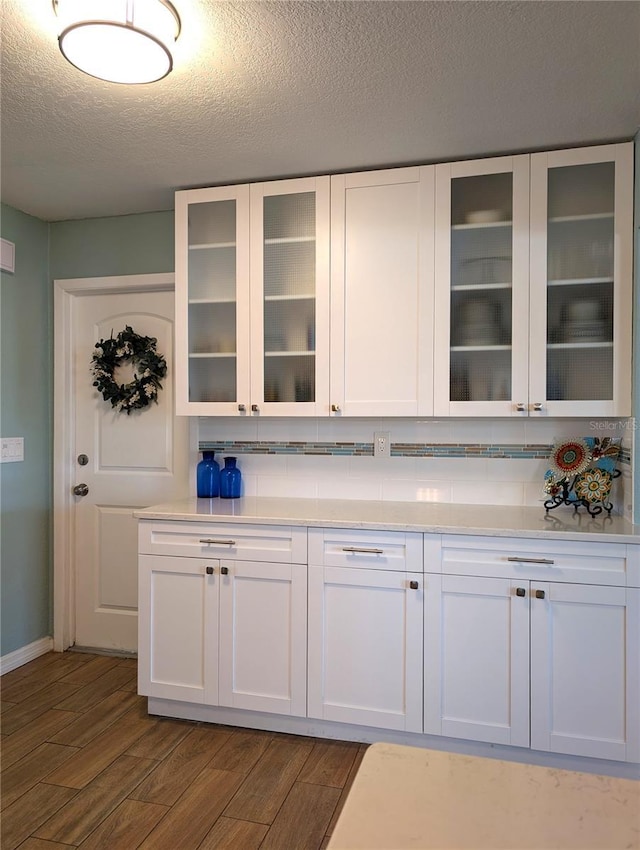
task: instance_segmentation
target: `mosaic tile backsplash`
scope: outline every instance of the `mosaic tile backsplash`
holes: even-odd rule
[[[631,466],[632,420],[599,421],[589,420],[425,420],[216,419],[199,419],[199,449],[210,449],[221,455],[238,455],[246,495],[311,498],[376,499],[399,501],[433,501],[475,504],[501,504],[542,505],[544,476],[553,444],[559,439],[580,436],[608,436],[623,440],[618,466],[623,475],[616,481],[613,499],[616,512],[631,516]],[[391,458],[373,457],[373,432],[388,431],[391,448]]]

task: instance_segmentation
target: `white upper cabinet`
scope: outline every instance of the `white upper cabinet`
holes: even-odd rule
[[[511,415],[528,397],[528,282],[529,218],[529,155],[443,164],[436,167],[436,233],[435,352],[435,415]]]
[[[318,415],[328,412],[329,230],[329,177],[318,177],[176,193],[177,413],[193,415]]]
[[[370,416],[405,416],[430,415],[433,411],[433,246],[434,168],[429,166],[396,169],[334,176],[331,180],[331,409],[333,415]]]
[[[181,192],[176,193],[177,413],[190,415],[361,416],[629,416],[631,411],[631,332],[633,143],[550,152]]]
[[[631,412],[631,333],[633,145],[629,143],[535,154],[531,158],[531,225],[530,300],[531,326],[530,351],[530,404],[539,415],[629,416]]]
[[[630,416],[631,364],[632,199],[632,144],[622,144],[441,165],[436,167],[435,415]]]
[[[230,415],[237,414],[240,406],[249,404],[249,186],[236,186],[213,189],[191,190],[176,193],[176,407],[178,414],[201,415],[217,414]]]
[[[319,415],[328,413],[329,361],[329,177],[320,177],[255,184],[251,185],[251,376],[251,412],[279,416]]]

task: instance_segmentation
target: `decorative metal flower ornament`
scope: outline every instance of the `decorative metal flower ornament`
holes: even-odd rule
[[[550,459],[551,468],[557,479],[561,479],[576,475],[587,469],[592,459],[591,451],[585,440],[581,439],[576,439],[559,443],[553,447]]]

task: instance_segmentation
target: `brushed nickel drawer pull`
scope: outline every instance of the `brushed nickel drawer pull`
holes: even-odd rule
[[[205,544],[214,544],[232,546],[236,544],[236,540],[226,539],[200,539],[199,542]]]
[[[342,547],[342,551],[352,553],[378,554],[383,554],[385,550],[377,548],[368,548],[362,547],[349,546],[345,547]]]
[[[554,565],[555,561],[551,559],[541,558],[535,558],[515,557],[507,556],[507,561],[511,562],[524,563],[528,563],[548,565]]]

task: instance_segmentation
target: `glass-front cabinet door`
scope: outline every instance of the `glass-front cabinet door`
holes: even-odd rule
[[[176,192],[176,393],[178,414],[207,416],[214,415],[278,416],[319,415],[328,413],[329,229],[329,177],[322,177]]]
[[[529,224],[529,156],[524,155],[436,165],[436,195],[435,358],[434,415],[467,416],[526,415],[528,392],[528,258]]]
[[[218,189],[189,190],[176,193],[176,408],[179,415],[235,415],[246,412],[250,403],[249,372],[249,186],[235,186]]]
[[[531,156],[531,278],[530,402],[532,413],[541,415],[630,416],[631,364],[632,196],[633,186],[632,143],[535,154]]]
[[[294,416],[327,414],[329,385],[328,357],[329,321],[329,177],[320,177],[251,184],[251,408],[254,415]]]

